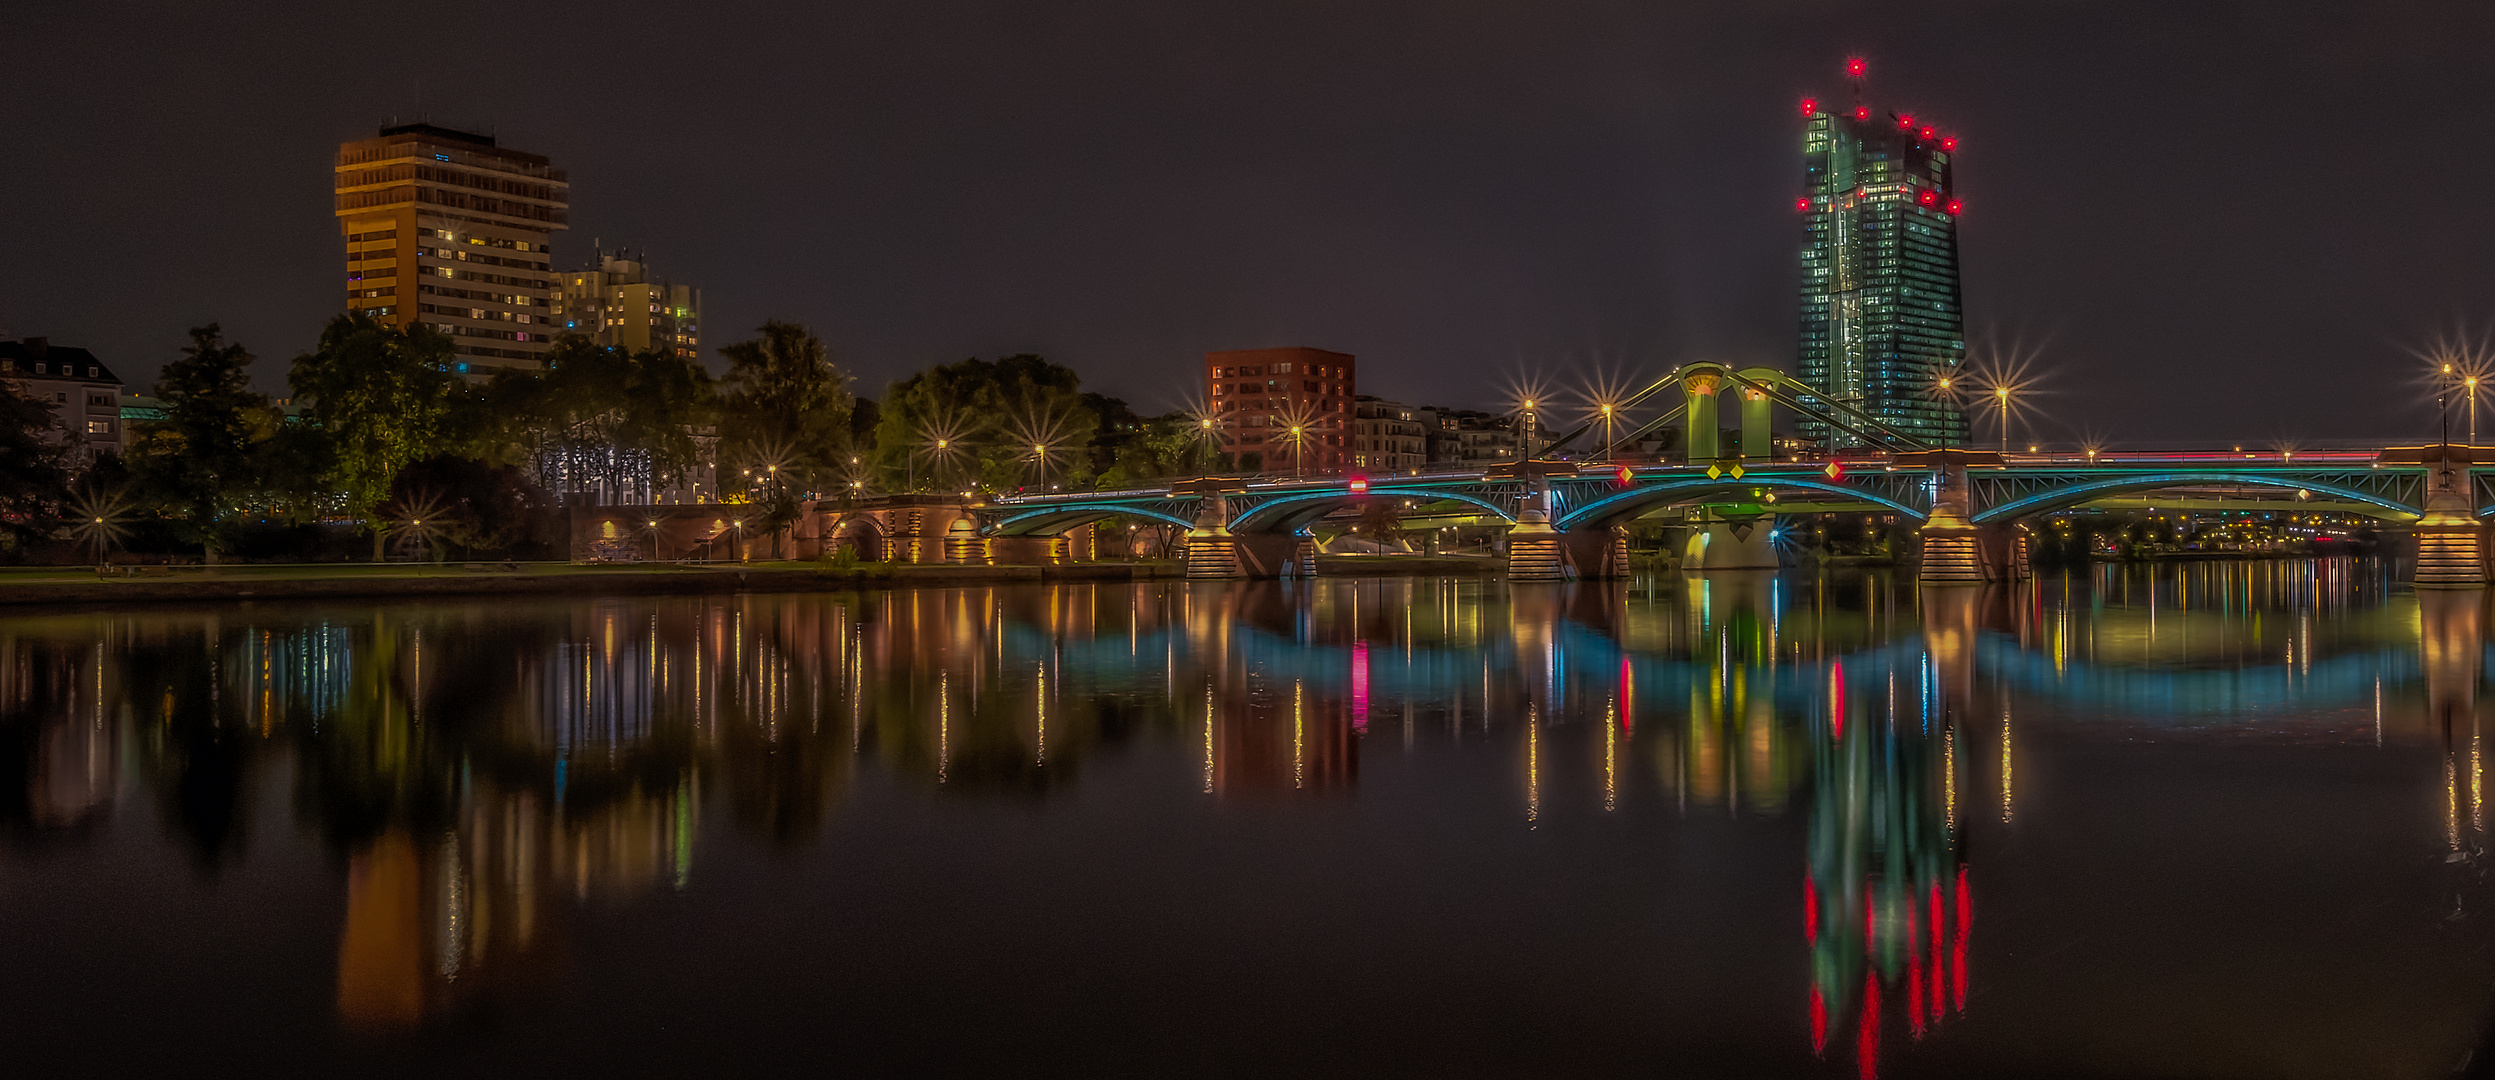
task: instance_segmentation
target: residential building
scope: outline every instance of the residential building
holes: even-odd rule
[[[1354,398],[1354,431],[1351,464],[1355,468],[1386,473],[1416,471],[1427,463],[1430,438],[1437,419],[1434,411],[1407,406],[1360,394]]]
[[[121,380],[87,349],[53,345],[45,337],[31,337],[17,341],[0,341],[0,378],[16,380],[26,395],[53,406],[54,441],[75,447],[82,461],[92,460],[96,455],[121,452],[123,427],[120,414]]]
[[[1856,409],[1892,432],[1935,446],[1966,443],[1969,423],[1945,382],[1961,365],[1965,352],[1956,225],[1961,206],[1954,189],[1953,161],[1958,140],[1911,114],[1889,113],[1876,118],[1866,105],[1833,112],[1808,99],[1802,103],[1804,192],[1795,202],[1803,231],[1798,367],[1814,398]],[[1803,416],[1796,426],[1831,449],[1862,444],[1862,437]]]
[[[347,307],[398,327],[421,321],[453,339],[460,372],[479,376],[496,369],[540,366],[555,329],[549,318],[554,289],[549,268],[552,232],[567,227],[568,181],[545,157],[499,147],[493,137],[419,123],[384,127],[375,138],[341,143],[335,161],[335,210],[345,242]]]
[[[1436,429],[1431,440],[1430,463],[1476,468],[1517,460],[1521,446],[1520,433],[1513,418],[1475,410],[1435,410]]]
[[[1243,469],[1289,474],[1310,475],[1338,472],[1351,464],[1357,363],[1352,355],[1305,347],[1293,347],[1206,353],[1207,396],[1219,427],[1221,449]]]
[[[694,287],[650,280],[645,260],[600,250],[593,260],[595,268],[559,274],[551,301],[550,319],[557,332],[577,332],[600,344],[635,350],[663,349],[685,359],[699,359],[700,291]]]

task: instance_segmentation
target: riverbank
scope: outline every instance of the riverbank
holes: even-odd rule
[[[763,562],[728,564],[588,564],[556,563],[219,565],[152,568],[143,573],[102,575],[89,568],[37,567],[0,569],[0,605],[70,605],[250,600],[335,599],[493,595],[641,595],[835,591],[1057,582],[1128,581],[1184,578],[1184,564],[1174,559],[1136,562],[1072,563],[1054,566],[982,566],[951,564],[863,564],[845,568],[816,562]],[[1503,572],[1503,560],[1468,556],[1320,556],[1320,572],[1328,576],[1476,575]]]

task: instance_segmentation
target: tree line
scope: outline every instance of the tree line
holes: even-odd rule
[[[711,469],[701,500],[756,504],[748,515],[769,529],[794,518],[804,501],[892,493],[1114,488],[1223,465],[1190,415],[1139,416],[1122,400],[1083,390],[1075,371],[1032,354],[933,366],[889,386],[881,400],[859,397],[823,342],[799,323],[767,322],[753,339],[723,346],[724,375],[670,350],[602,346],[576,334],[557,338],[541,369],[505,369],[479,380],[461,375],[451,339],[423,324],[395,327],[362,314],[339,314],[287,369],[287,404],[251,389],[254,355],[213,324],[197,328],[150,388],[163,416],[130,424],[126,451],[82,462],[55,436],[49,403],[0,391],[0,556],[17,562],[71,544],[100,560],[113,548],[286,558],[346,557],[336,538],[352,533],[377,561],[394,545],[431,554],[557,555],[554,487],[657,491],[682,487]]]

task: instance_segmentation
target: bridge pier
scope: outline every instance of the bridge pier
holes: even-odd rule
[[[2000,465],[2000,454],[1957,447],[1897,455],[1898,467],[1929,468],[1935,477],[1931,512],[1918,530],[1921,547],[1917,578],[1928,584],[1975,584],[2026,579],[2031,574],[2026,530],[2019,526],[1979,526],[1972,521],[1972,502],[1966,469],[1970,465]]]
[[[2424,513],[2412,529],[2416,545],[2412,584],[2427,588],[2471,588],[2487,586],[2489,577],[2485,552],[2487,529],[2478,519],[2473,503],[2471,474],[2475,448],[2447,446],[2422,447],[2416,457],[2429,468]]]

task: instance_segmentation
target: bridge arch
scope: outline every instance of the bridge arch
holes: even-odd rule
[[[2180,471],[2125,476],[2081,483],[2024,496],[1978,512],[1970,519],[1977,524],[1999,524],[2067,509],[2098,498],[2195,486],[2254,486],[2288,490],[2307,490],[2316,495],[2379,507],[2387,518],[2414,518],[2422,514],[2422,509],[2352,487],[2315,479],[2208,471]]]
[[[1342,489],[1290,494],[1266,500],[1235,516],[1229,526],[1232,533],[1292,533],[1344,507],[1381,497],[1407,498],[1419,501],[1456,501],[1473,505],[1506,522],[1514,522],[1512,513],[1488,500],[1472,494],[1430,489],[1377,485],[1358,495]]]
[[[1054,536],[1092,522],[1120,516],[1142,517],[1183,528],[1193,528],[1193,521],[1159,509],[1117,504],[1077,504],[1051,506],[1027,510],[1008,515],[986,528],[985,535],[992,537],[1031,536]]]
[[[1555,524],[1562,532],[1604,527],[1626,521],[1661,507],[1749,489],[1782,490],[1837,494],[1876,503],[1918,522],[1924,520],[1929,512],[1880,493],[1844,483],[1790,476],[1760,477],[1739,480],[1695,478],[1636,485],[1568,511]]]

